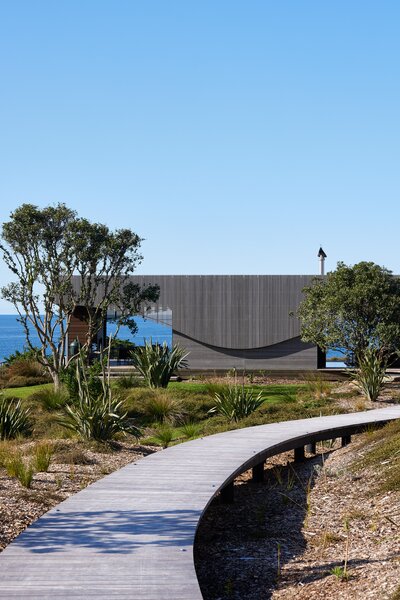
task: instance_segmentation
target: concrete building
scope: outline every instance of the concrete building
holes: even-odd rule
[[[233,368],[248,370],[310,370],[325,367],[325,356],[316,346],[300,341],[300,326],[295,314],[302,297],[302,289],[310,283],[316,275],[211,275],[203,276],[166,275],[162,276],[131,276],[131,281],[140,285],[159,284],[160,294],[158,302],[150,306],[147,317],[172,326],[173,342],[184,347],[190,352],[188,359],[190,370],[225,370]],[[84,332],[84,325],[78,311],[71,321],[70,340],[81,337]],[[105,333],[105,328],[101,329],[98,342]],[[74,285],[79,287],[79,278],[75,278]],[[97,296],[101,298],[101,288]]]

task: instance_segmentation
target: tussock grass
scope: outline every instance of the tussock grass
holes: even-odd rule
[[[20,465],[16,476],[20,483],[26,488],[30,488],[32,483],[34,473],[34,469],[32,463],[26,463],[22,461]]]
[[[201,424],[195,422],[189,421],[180,427],[180,431],[184,438],[187,440],[193,439],[201,435],[202,429]]]
[[[174,438],[174,429],[167,425],[162,425],[155,429],[151,438],[149,438],[157,443],[157,444],[162,446],[162,448],[166,448],[173,442]]]
[[[181,401],[176,399],[173,394],[164,389],[144,389],[140,390],[132,390],[124,401],[124,406],[127,411],[128,416],[139,420],[143,423],[148,425],[154,423],[167,423],[172,424],[182,419],[186,414]]]
[[[118,390],[129,390],[133,388],[137,388],[141,387],[143,388],[145,384],[144,384],[143,380],[132,374],[128,375],[121,376],[117,378],[112,383],[112,387]]]
[[[313,398],[318,399],[328,396],[332,389],[332,384],[326,380],[319,374],[310,374],[306,377],[304,377],[305,387],[305,392],[310,394]]]
[[[366,437],[359,450],[360,457],[352,464],[352,470],[357,471],[361,471],[368,468],[374,471],[377,482],[373,492],[400,491],[400,421],[395,421],[383,427],[370,433]]]
[[[92,464],[93,462],[86,454],[83,449],[76,445],[73,447],[58,450],[55,456],[55,462],[58,464],[83,465]]]
[[[39,404],[45,410],[49,411],[53,411],[58,410],[66,404],[68,400],[68,395],[65,390],[55,391],[53,387],[47,387],[39,390],[30,395],[29,399],[32,404]]]
[[[5,464],[4,464],[8,476],[18,479],[22,486],[30,489],[33,478],[34,472],[33,463],[25,461],[21,451],[15,450],[10,452],[5,460]]]
[[[49,468],[52,457],[54,453],[54,446],[50,443],[39,443],[34,447],[33,452],[33,466],[37,472],[47,472]]]

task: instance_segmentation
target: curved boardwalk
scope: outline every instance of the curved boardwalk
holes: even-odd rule
[[[202,598],[193,563],[193,543],[199,519],[214,495],[247,468],[259,466],[267,457],[320,440],[341,436],[345,439],[363,426],[400,418],[400,406],[366,412],[285,422],[232,431],[188,442],[154,454],[129,465],[93,484],[48,512],[25,531],[0,555],[0,598],[52,599],[85,598],[152,600],[194,600]]]

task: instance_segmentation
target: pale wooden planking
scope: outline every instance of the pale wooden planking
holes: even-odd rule
[[[0,598],[42,599],[93,598],[149,600],[194,600],[202,598],[193,563],[193,546],[195,533],[201,516],[211,500],[223,486],[244,469],[272,455],[312,441],[356,432],[361,426],[400,418],[400,406],[365,412],[272,424],[227,432],[181,444],[142,459],[106,477],[65,501],[44,515],[8,546],[0,556]]]

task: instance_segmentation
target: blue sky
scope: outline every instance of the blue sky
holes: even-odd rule
[[[332,270],[339,259],[351,264],[370,259],[400,273],[399,232],[400,67],[399,2],[389,1],[252,1],[152,2],[84,0],[55,2],[14,0],[0,3],[0,222],[25,201],[41,206],[62,201],[89,219],[107,223],[112,228],[129,226],[145,238],[140,273],[313,273],[318,269],[317,252],[321,242],[328,255],[327,267]],[[0,285],[10,280],[5,267],[0,264]],[[0,313],[12,312],[8,305],[0,301]]]

